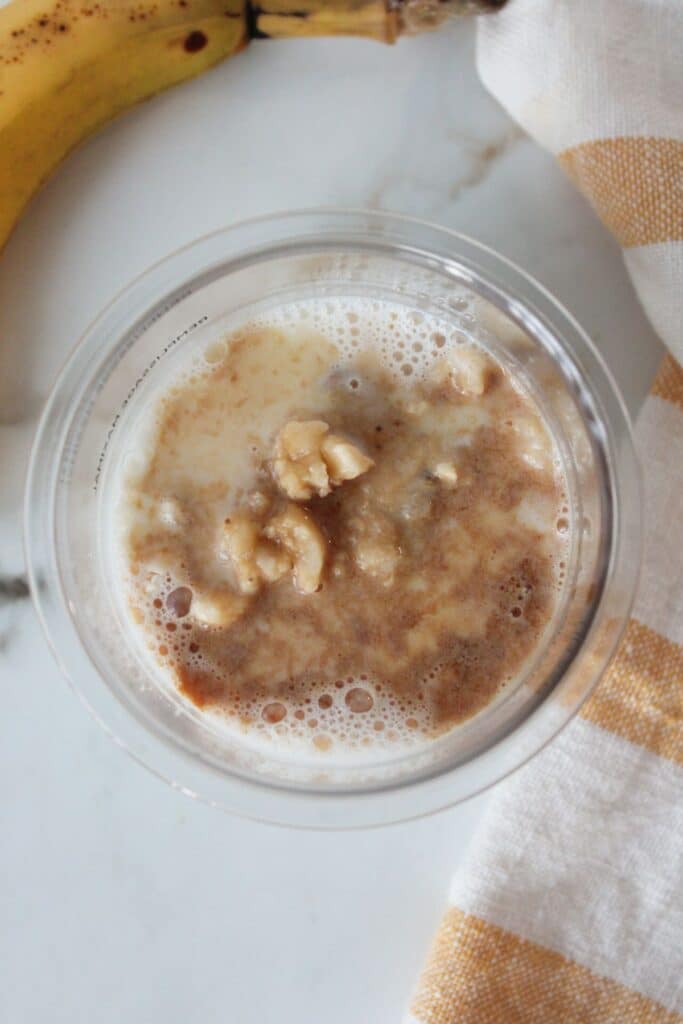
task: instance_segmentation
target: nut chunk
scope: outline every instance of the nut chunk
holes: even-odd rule
[[[324,497],[330,493],[332,487],[338,486],[345,481],[355,479],[375,464],[349,441],[330,433],[328,424],[319,420],[304,421],[290,421],[280,431],[276,439],[273,472],[279,486],[288,497],[294,500],[306,500],[316,495]]]
[[[260,574],[255,558],[260,532],[260,528],[257,522],[244,513],[237,513],[225,521],[224,527],[222,548],[232,561],[240,590],[245,594],[252,594],[257,592],[260,586]]]
[[[496,374],[496,367],[490,358],[482,351],[471,346],[464,346],[453,349],[436,364],[434,371],[436,379],[441,383],[449,383],[455,390],[467,396],[478,397],[484,394],[489,388],[493,382]]]
[[[365,455],[358,447],[338,436],[330,433],[323,441],[321,447],[322,456],[327,467],[330,481],[333,486],[340,486],[344,481],[352,480],[366,472],[374,465],[373,460]]]
[[[195,589],[192,600],[191,609],[192,617],[202,625],[226,628],[232,625],[244,612],[249,602],[244,596],[238,595],[228,589],[214,589],[203,590]]]
[[[321,444],[329,429],[324,421],[311,420],[301,422],[291,421],[282,428],[276,437],[273,470],[277,483],[287,496],[295,500],[306,500],[317,494],[322,497],[328,495],[331,489],[327,468],[321,454]]]
[[[310,516],[300,507],[290,503],[283,511],[272,519],[266,527],[264,532],[266,537],[280,544],[291,557],[294,583],[295,587],[304,594],[313,593],[319,588],[326,555],[326,547],[325,538]]]
[[[240,512],[231,516],[224,524],[223,532],[222,551],[231,559],[240,590],[244,594],[254,594],[259,590],[263,582],[275,582],[292,569],[292,559],[287,551],[262,536],[261,525],[247,513]]]

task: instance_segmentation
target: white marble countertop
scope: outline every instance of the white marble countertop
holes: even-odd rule
[[[324,204],[370,206],[416,214],[461,230],[497,248],[540,279],[575,313],[603,350],[633,410],[648,387],[661,351],[634,297],[617,247],[548,157],[519,131],[477,82],[473,59],[473,25],[461,23],[436,36],[403,41],[393,49],[362,41],[261,42],[201,79],[155,100],[112,125],[73,155],[35,201],[0,259],[0,636],[2,828],[0,883],[0,1018],[24,1024],[221,1021],[396,1024],[442,909],[449,880],[486,804],[486,796],[422,822],[363,833],[310,835],[235,820],[172,791],[117,750],[70,692],[51,658],[25,593],[19,512],[26,458],[37,415],[55,372],[92,317],[132,277],[182,243],[227,222],[266,212]]]

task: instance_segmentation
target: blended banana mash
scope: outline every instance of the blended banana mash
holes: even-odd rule
[[[188,701],[236,728],[275,742],[301,744],[322,751],[425,741],[477,713],[518,679],[553,616],[563,581],[569,530],[565,483],[553,440],[532,400],[492,356],[446,325],[388,302],[318,300],[284,307],[211,346],[157,398],[140,433],[136,465],[121,474],[117,520],[127,611],[147,652]]]

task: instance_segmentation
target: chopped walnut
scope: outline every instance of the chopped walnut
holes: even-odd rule
[[[270,521],[264,531],[266,537],[279,543],[291,557],[294,583],[297,589],[303,593],[308,594],[315,592],[320,585],[326,554],[326,543],[323,535],[309,514],[298,506],[290,503],[284,510]]]
[[[276,582],[293,569],[292,555],[281,546],[269,540],[261,540],[256,550],[255,561],[262,579],[269,583]]]
[[[366,472],[374,465],[373,460],[363,454],[358,447],[338,436],[330,433],[323,441],[321,447],[322,456],[326,464],[332,486],[338,486],[346,481],[354,479]]]
[[[230,589],[215,589],[203,590],[194,588],[191,609],[191,616],[202,625],[226,628],[233,624],[245,611],[249,603],[248,597],[236,594]]]
[[[355,479],[375,464],[349,441],[330,433],[328,424],[319,420],[291,421],[282,428],[276,438],[273,465],[274,476],[282,491],[292,500],[308,500],[315,494],[323,498],[335,487],[347,480]]]
[[[320,451],[321,442],[329,429],[327,424],[322,421],[311,420],[302,422],[293,421],[286,424],[280,431],[276,439],[273,469],[277,483],[287,496],[295,500],[307,500],[315,494],[326,496],[330,491],[328,472]]]
[[[467,396],[477,397],[483,395],[491,385],[496,373],[495,364],[484,352],[471,346],[460,346],[453,349],[435,364],[434,373],[437,381],[441,383],[449,383],[455,390]]]
[[[234,514],[224,522],[222,550],[231,560],[240,590],[243,594],[254,594],[259,590],[263,582],[275,582],[292,569],[292,560],[289,554],[277,545],[263,536],[261,523],[246,512],[242,511]]]
[[[224,522],[222,548],[232,561],[239,587],[242,593],[249,594],[256,593],[260,587],[261,583],[260,573],[255,560],[256,551],[261,530],[260,525],[246,513],[242,512],[235,514]]]

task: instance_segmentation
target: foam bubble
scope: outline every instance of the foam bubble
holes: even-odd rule
[[[400,701],[363,673],[341,679],[313,681],[304,697],[284,694],[246,701],[236,700],[234,711],[207,709],[213,720],[230,732],[243,738],[246,725],[250,739],[259,746],[276,744],[281,752],[304,752],[354,758],[360,749],[371,747],[378,752],[410,750],[429,745],[433,723],[426,703],[424,689],[418,689],[413,699],[406,697]],[[186,611],[188,587],[178,587],[171,577],[151,575],[142,612],[142,623],[154,663],[171,676],[173,663],[178,659],[190,670],[216,671],[202,655],[201,637],[206,628],[193,624]]]
[[[307,300],[278,307],[253,319],[251,326],[284,330],[294,322],[303,321],[333,343],[340,351],[339,366],[344,367],[355,360],[359,349],[375,351],[395,380],[405,382],[406,375],[415,380],[426,379],[436,360],[443,356],[444,347],[450,344],[476,344],[475,339],[465,329],[453,331],[452,326],[428,313],[395,304],[362,298],[343,298]],[[474,318],[469,316],[469,324],[474,326]]]

